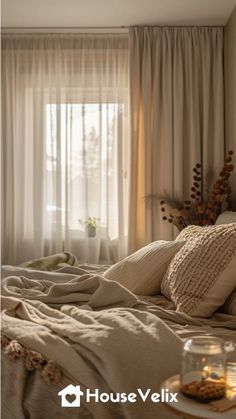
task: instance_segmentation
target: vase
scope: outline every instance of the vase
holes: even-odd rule
[[[87,228],[87,233],[89,238],[96,237],[96,227],[95,227],[88,225]]]

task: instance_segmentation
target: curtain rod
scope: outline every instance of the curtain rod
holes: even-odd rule
[[[69,33],[89,33],[87,32],[94,33],[103,34],[108,33],[121,34],[128,33],[128,27],[121,26],[123,27],[52,27],[2,27],[2,34],[13,33],[19,33],[32,34],[36,33],[41,34],[50,33],[54,34]]]
[[[52,27],[44,26],[22,27],[24,26],[18,27],[2,26],[1,30],[80,30],[95,29],[93,30],[100,29],[100,30],[107,29],[105,30],[114,29],[128,29],[134,27],[157,27],[162,28],[166,27],[173,28],[192,28],[196,27],[217,28],[226,26],[222,24],[218,25],[201,25],[197,24],[193,25],[170,25],[166,24],[160,25],[161,24],[151,25],[146,24],[142,25],[140,25],[136,24],[138,25],[134,25],[126,26],[128,25],[114,26],[84,26],[80,27],[72,26]]]
[[[7,27],[2,27],[3,31],[5,28],[6,30],[11,29],[48,29],[52,30],[57,29],[115,29],[128,28],[128,26],[110,26],[104,27],[100,26],[96,27],[97,26],[92,27],[88,26],[78,27],[71,26],[67,27],[64,26],[60,27],[52,27],[44,26],[40,27],[36,26],[32,27],[22,27],[24,26],[18,27],[11,27],[5,26]]]

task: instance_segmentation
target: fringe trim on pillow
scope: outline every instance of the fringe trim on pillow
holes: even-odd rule
[[[24,359],[26,369],[29,371],[32,371],[37,369],[40,370],[40,374],[44,381],[49,384],[57,384],[61,382],[62,376],[62,372],[59,366],[52,360],[47,360],[38,352],[26,349],[25,347],[16,340],[11,340],[4,336],[1,336],[1,346],[4,350],[5,355],[12,360],[16,360],[20,358]]]

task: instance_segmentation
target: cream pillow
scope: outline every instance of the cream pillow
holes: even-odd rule
[[[207,317],[211,316],[225,301],[232,291],[236,286],[236,223],[225,225],[202,227],[191,236],[172,261],[166,274],[162,281],[161,292],[169,299],[174,302],[177,310],[183,312],[192,316]],[[187,227],[185,233],[187,234],[191,227]]]
[[[123,285],[131,291],[139,295],[152,295],[160,293],[161,283],[163,277],[171,261],[175,255],[181,248],[185,242],[165,241],[155,241],[137,251],[109,268],[104,274],[105,278],[116,281]]]
[[[236,317],[236,286],[235,288],[231,294],[230,295],[225,302],[225,303],[220,311],[226,314],[235,315]]]
[[[225,224],[232,223],[236,223],[236,212],[230,211],[226,211],[224,212],[218,216],[217,221],[216,219],[215,225]]]

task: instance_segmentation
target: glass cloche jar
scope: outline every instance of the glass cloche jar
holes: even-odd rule
[[[181,384],[181,391],[184,395],[198,400],[202,402],[209,402],[220,398],[224,396],[226,391],[226,365],[227,353],[234,350],[234,344],[231,342],[226,342],[221,339],[213,337],[206,337],[198,336],[186,341],[184,345],[182,361]]]

